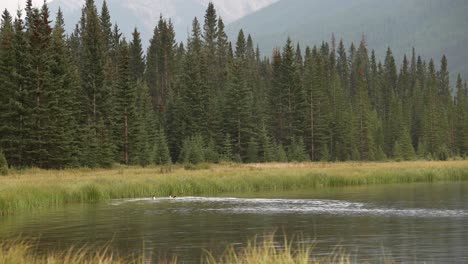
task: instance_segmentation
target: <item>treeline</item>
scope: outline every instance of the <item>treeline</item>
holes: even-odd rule
[[[172,22],[161,17],[156,27],[147,52],[143,52],[139,33],[136,28],[129,42],[121,34],[117,25],[113,25],[105,1],[99,13],[93,0],[87,0],[82,12],[82,16],[73,33],[65,35],[62,12],[58,12],[53,27],[46,3],[39,10],[28,0],[24,16],[19,11],[15,18],[7,11],[3,12],[0,31],[0,146],[10,166],[21,167],[61,168],[82,166],[93,167],[108,167],[116,163],[135,165],[231,161],[240,162],[376,160],[446,159],[452,156],[465,156],[468,152],[468,86],[459,76],[453,92],[450,85],[446,58],[442,57],[440,69],[436,69],[433,60],[426,62],[414,52],[398,67],[389,47],[383,63],[377,61],[374,51],[368,52],[364,36],[360,44],[346,49],[341,41],[336,45],[335,40],[302,50],[288,39],[283,48],[274,50],[272,56],[262,57],[252,38],[241,31],[233,44],[228,40],[222,19],[218,17],[212,4],[207,8],[203,25],[194,18],[192,32],[185,43],[176,43]]]

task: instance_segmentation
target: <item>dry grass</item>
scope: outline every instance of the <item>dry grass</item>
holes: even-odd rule
[[[377,184],[468,180],[468,161],[450,161],[446,162],[424,161],[408,162],[362,163],[348,162],[344,163],[252,164],[248,165],[234,164],[210,165],[201,170],[186,170],[182,166],[164,167],[119,167],[107,170],[103,169],[94,170],[88,169],[62,170],[64,171],[32,169],[11,174],[5,177],[0,177],[0,216],[14,213],[18,211],[52,207],[72,203],[92,203],[111,199],[130,198],[176,195],[214,196],[226,193],[248,193],[264,191],[281,191],[353,185],[366,185]]]
[[[257,264],[261,263],[270,264],[347,264],[352,263],[351,257],[341,250],[335,250],[324,257],[315,257],[313,252],[314,250],[314,244],[302,244],[298,243],[294,240],[289,240],[285,238],[282,242],[278,242],[273,234],[265,237],[260,241],[256,238],[248,241],[246,246],[241,248],[236,248],[230,245],[221,256],[215,256],[206,249],[200,262],[204,264]],[[153,263],[156,259],[157,263],[172,264],[178,263],[177,258],[167,259],[162,258],[154,259],[149,259],[144,257],[137,257],[121,258],[110,252],[106,247],[99,250],[88,248],[74,249],[72,248],[63,253],[52,253],[44,255],[35,255],[32,245],[24,242],[14,242],[9,244],[0,244],[0,264],[92,264],[96,263],[103,264],[121,264],[126,263],[133,264]],[[388,257],[383,263],[388,264],[395,263]]]
[[[144,263],[141,258],[138,257],[129,259],[121,258],[116,256],[105,248],[91,250],[90,248],[81,248],[79,249],[71,248],[65,252],[61,253],[52,253],[45,255],[38,255],[34,253],[34,248],[31,243],[23,242],[12,242],[10,243],[4,243],[0,244],[0,264],[97,264],[95,263],[104,264],[121,264]]]

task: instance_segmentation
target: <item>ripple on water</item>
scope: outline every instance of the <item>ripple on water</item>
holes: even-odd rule
[[[358,216],[362,215],[387,216],[422,217],[440,217],[463,218],[468,216],[468,212],[464,210],[448,210],[417,208],[390,208],[380,207],[370,204],[356,202],[336,200],[304,199],[287,199],[235,198],[229,197],[225,198],[205,197],[180,197],[176,198],[158,198],[154,199],[150,198],[134,199],[114,200],[109,203],[116,206],[124,204],[131,203],[161,205],[156,208],[152,209],[152,213],[158,214],[169,211],[173,213],[180,213],[182,214],[196,212],[213,212],[230,214],[320,214],[343,215]]]

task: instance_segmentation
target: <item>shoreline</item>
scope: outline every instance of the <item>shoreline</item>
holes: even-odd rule
[[[174,165],[170,167],[118,167],[111,169],[70,169],[61,171],[32,169],[14,173],[5,177],[0,177],[0,216],[13,215],[20,211],[63,206],[74,203],[95,203],[115,199],[127,199],[153,197],[168,197],[173,194],[180,196],[215,196],[228,193],[247,193],[340,187],[384,184],[450,181],[468,181],[468,160],[442,162],[436,161],[388,162],[298,163],[234,164],[202,164],[197,170],[187,169],[180,165]]]

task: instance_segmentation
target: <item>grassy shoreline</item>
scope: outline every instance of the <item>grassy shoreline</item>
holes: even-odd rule
[[[13,172],[10,176],[0,177],[0,216],[14,214],[21,211],[61,206],[72,203],[94,203],[111,199],[151,197],[156,196],[163,197],[172,194],[180,196],[216,196],[225,193],[244,193],[306,189],[347,186],[400,183],[449,181],[468,181],[468,160],[443,162],[427,161],[370,163],[309,163],[287,164],[276,163],[264,164],[235,164],[207,165],[203,170],[187,170],[180,166],[174,166],[170,169],[163,167],[121,167],[105,170],[78,169],[74,170],[54,171],[31,169],[21,172]]]

